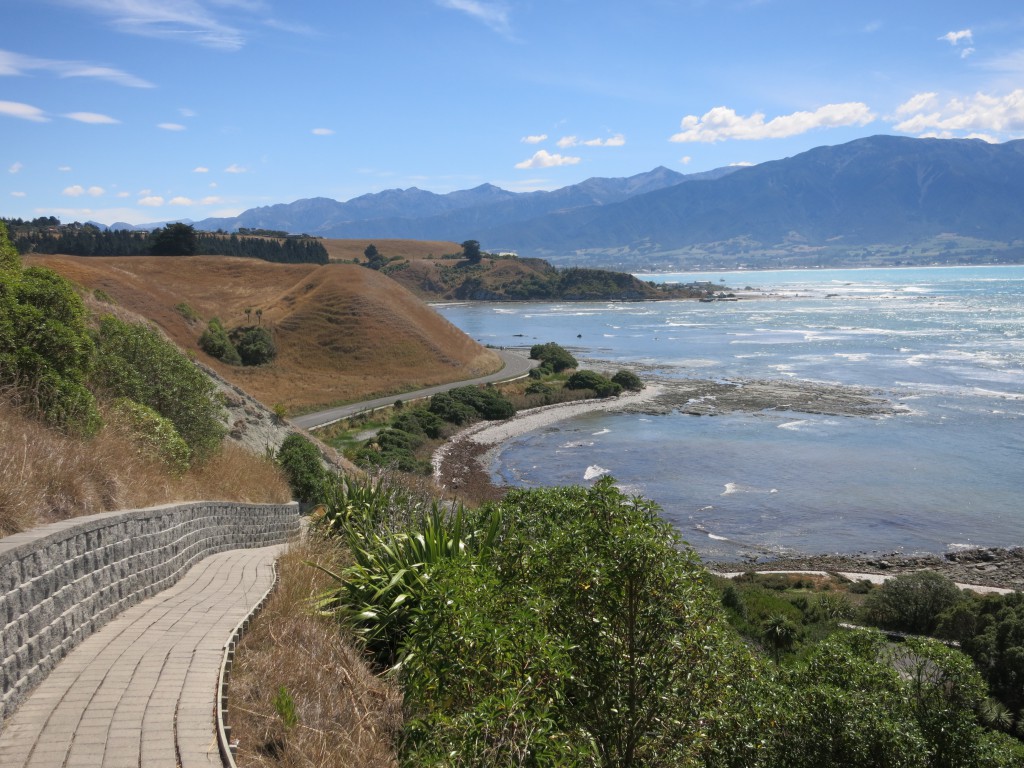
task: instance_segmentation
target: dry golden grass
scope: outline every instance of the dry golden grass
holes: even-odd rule
[[[279,468],[272,461],[252,454],[233,443],[225,442],[220,452],[205,463],[179,476],[169,472],[165,466],[141,453],[131,437],[112,427],[105,427],[97,437],[87,440],[68,437],[47,427],[4,400],[0,405],[0,537],[48,522],[106,511],[146,507],[164,503],[201,499],[258,502],[287,502],[292,495]]]
[[[427,241],[396,239],[324,239],[322,242],[331,261],[350,261],[354,258],[365,262],[364,252],[369,244],[373,243],[384,258],[401,257],[407,259],[418,259],[439,258],[446,254],[462,253],[462,245],[446,241]]]
[[[24,263],[48,267],[91,290],[101,289],[120,306],[154,322],[182,349],[195,351],[197,358],[268,405],[282,404],[294,413],[325,405],[399,393],[426,386],[471,378],[498,370],[501,361],[384,274],[352,264],[288,265],[228,257],[106,257],[30,256]],[[216,315],[229,327],[257,322],[254,314],[248,321],[244,309],[262,309],[262,324],[271,328],[279,353],[272,365],[249,368],[227,366],[199,351],[196,343],[208,320]],[[174,308],[184,301],[204,319],[192,324]]]
[[[372,674],[355,650],[343,638],[335,621],[312,614],[307,601],[327,586],[325,577],[303,561],[315,561],[334,569],[340,556],[332,544],[316,540],[294,545],[278,564],[282,581],[237,648],[230,684],[229,717],[233,739],[239,739],[238,765],[255,766],[338,768],[383,768],[397,765],[395,742],[402,725],[402,696],[398,689]],[[287,730],[273,703],[282,686],[294,701],[298,724]]]

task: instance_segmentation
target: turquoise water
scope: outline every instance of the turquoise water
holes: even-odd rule
[[[852,418],[773,412],[708,417],[589,414],[507,443],[491,468],[497,480],[523,486],[577,483],[607,469],[624,488],[659,501],[666,516],[703,555],[727,559],[749,553],[896,551],[941,551],[969,545],[1006,546],[1024,542],[1024,267],[998,267],[745,272],[642,276],[659,282],[702,279],[761,290],[760,297],[729,303],[680,302],[446,305],[438,311],[482,343],[511,346],[554,340],[585,358],[646,364],[662,378],[794,379],[872,387],[909,409],[907,414],[880,418]]]

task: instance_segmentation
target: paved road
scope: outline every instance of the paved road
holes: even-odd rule
[[[395,395],[338,407],[288,419],[297,426],[306,429],[314,429],[352,416],[358,413],[393,404],[398,398],[405,402],[429,397],[434,394],[462,386],[482,384],[513,380],[525,376],[539,361],[529,360],[522,351],[494,350],[504,360],[504,367],[496,373],[468,380],[436,386],[399,395]]]
[[[282,545],[257,549],[232,550],[209,556],[193,567],[177,584],[122,613],[68,654],[9,719],[0,735],[0,765],[4,768],[168,768],[221,765],[215,734],[214,713],[219,668],[224,645],[237,624],[248,614],[274,582],[273,562],[284,549]]]

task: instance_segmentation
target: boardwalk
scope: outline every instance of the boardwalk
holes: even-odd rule
[[[22,704],[0,734],[0,765],[4,768],[79,768],[188,768],[221,764],[215,737],[214,716],[218,672],[224,644],[235,627],[274,582],[273,563],[283,546],[225,551],[202,560],[175,585],[118,616],[72,651]]]

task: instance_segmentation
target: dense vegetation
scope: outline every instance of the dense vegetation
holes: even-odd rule
[[[78,256],[132,256],[145,255],[186,256],[198,254],[245,257],[284,263],[328,263],[328,255],[319,239],[293,236],[281,237],[241,236],[196,231],[192,226],[184,224],[170,224],[151,233],[127,230],[103,230],[94,225],[77,223],[62,225],[45,218],[31,221],[9,220],[15,246],[20,253],[63,254]]]
[[[405,765],[504,765],[784,767],[897,766],[932,768],[1020,765],[1024,755],[1020,742],[981,725],[987,687],[969,658],[933,640],[914,638],[895,645],[873,630],[837,631],[835,621],[848,610],[838,599],[806,599],[806,611],[792,604],[794,625],[810,614],[832,627],[797,655],[787,654],[779,665],[767,654],[772,621],[759,628],[760,641],[746,643],[725,618],[730,611],[755,612],[747,595],[733,595],[727,611],[705,570],[649,500],[623,495],[607,477],[592,486],[511,492],[502,502],[471,511],[428,503],[386,485],[363,486],[348,479],[333,486],[317,528],[349,545],[354,561],[348,568],[329,569],[333,583],[318,603],[363,641],[374,662],[402,680],[408,716],[402,746]]]

